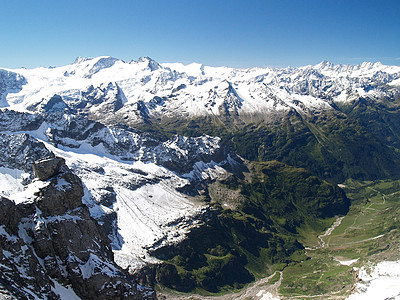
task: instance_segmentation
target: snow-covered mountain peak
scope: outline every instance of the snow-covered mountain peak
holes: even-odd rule
[[[74,64],[79,64],[86,61],[90,60],[93,58],[85,57],[78,56],[73,63]]]
[[[332,69],[334,65],[334,64],[326,60],[325,60],[320,63],[314,66],[314,69]]]
[[[330,62],[325,60],[320,63],[310,67],[317,70],[324,71],[332,71],[335,73],[347,73],[347,75],[350,75],[351,73],[358,72],[355,74],[359,75],[361,70],[362,74],[370,70],[377,71],[381,70],[382,71],[388,69],[389,66],[384,65],[380,62],[364,62],[360,64],[354,65],[338,64],[334,64]]]
[[[364,62],[359,65],[360,67],[360,69],[371,69],[376,68],[374,69],[382,68],[385,66],[380,62],[372,63],[374,62]]]
[[[205,66],[202,64],[197,63],[193,63],[186,65],[185,65],[181,63],[163,63],[162,66],[166,68],[168,68],[179,73],[183,73],[187,75],[187,76],[198,77],[204,75],[205,75],[204,70]],[[209,71],[213,67],[207,67]]]
[[[158,62],[149,57],[140,57],[138,61],[131,61],[131,63],[134,62],[138,64],[145,64],[145,66],[149,68],[152,71],[154,71],[162,67],[161,66]]]
[[[102,70],[112,67],[117,61],[121,61],[121,60],[108,56],[103,56],[105,57],[100,57],[90,60],[90,64],[87,65],[87,67],[91,67],[83,77],[90,78],[95,74]]]

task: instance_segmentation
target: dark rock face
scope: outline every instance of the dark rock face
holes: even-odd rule
[[[15,235],[18,230],[18,224],[21,218],[18,211],[15,210],[15,206],[14,203],[6,198],[0,196],[0,225],[4,225]]]
[[[21,75],[16,73],[0,69],[0,105],[4,107],[4,106],[8,106],[8,104],[6,100],[6,96],[8,92],[12,91],[14,92],[19,91],[21,90],[23,85],[27,83],[26,79]]]
[[[15,111],[7,109],[0,110],[0,130],[5,131],[23,131],[27,130],[28,131],[35,130],[39,128],[43,121],[43,117],[39,115]]]
[[[35,161],[32,165],[34,176],[40,180],[47,180],[56,175],[60,172],[61,168],[61,167],[65,165],[65,161],[63,158],[55,157],[48,157]]]
[[[31,173],[32,171],[32,163],[37,160],[43,157],[51,156],[52,154],[45,146],[44,144],[38,141],[31,136],[25,133],[17,134],[6,134],[0,133],[0,166],[19,169]]]
[[[78,108],[84,108],[83,110],[88,112],[94,119],[98,119],[98,115],[102,116],[111,112],[115,113],[117,111],[123,106],[123,92],[119,88],[117,84],[109,82],[111,83],[101,85],[101,86],[95,88],[92,86],[88,87],[85,91],[82,92],[82,96],[85,101],[80,102]],[[97,112],[94,114],[90,112],[95,108]]]
[[[156,299],[154,291],[139,285],[135,283],[132,277],[114,263],[113,254],[108,237],[104,231],[90,215],[87,207],[82,204],[83,188],[81,181],[65,164],[64,159],[56,157],[48,157],[37,161],[33,165],[34,172],[38,179],[44,181],[44,187],[40,188],[35,194],[34,202],[24,202],[16,204],[4,197],[0,197],[0,250],[0,285],[0,298],[19,299],[30,299],[34,297],[49,299],[58,299],[55,283],[72,287],[73,291],[82,299]]]
[[[65,112],[72,112],[68,105],[63,101],[62,97],[56,94],[51,97],[51,98],[47,99],[43,99],[43,101],[39,103],[34,104],[27,107],[28,110],[33,111],[44,113]]]
[[[31,299],[35,291],[41,292],[37,294],[47,298],[52,298],[56,299],[56,294],[50,289],[52,288],[51,281],[35,255],[33,248],[28,246],[24,239],[18,235],[19,228],[22,220],[22,216],[17,205],[13,202],[1,196],[0,201],[0,208],[2,213],[0,215],[0,249],[3,249],[0,253],[0,295],[5,294],[11,299]]]
[[[64,214],[68,211],[72,210],[82,205],[83,187],[80,179],[76,175],[70,172],[60,174],[55,178],[45,187],[40,190],[35,201],[37,206],[45,216],[58,214],[59,215]]]

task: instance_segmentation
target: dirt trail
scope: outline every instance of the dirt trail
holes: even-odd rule
[[[326,244],[323,238],[330,236],[333,231],[340,225],[344,217],[344,216],[342,217],[338,217],[334,223],[333,222],[332,226],[327,229],[324,234],[318,236],[319,241],[320,245],[313,248],[307,247],[305,247],[306,250],[310,250],[313,251],[322,248],[326,247]]]
[[[344,243],[338,244],[331,244],[331,246],[348,245],[350,245],[354,244],[361,243],[373,240],[378,239],[385,236],[386,235],[382,234],[371,238],[368,238],[363,240],[351,242]]]
[[[385,204],[386,202],[386,195],[379,191],[371,187],[368,187],[368,188],[377,193],[381,195],[383,200],[383,203],[381,204]]]

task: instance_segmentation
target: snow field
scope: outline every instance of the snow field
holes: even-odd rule
[[[188,180],[179,177],[170,171],[153,163],[145,163],[140,161],[122,162],[115,160],[108,154],[99,152],[99,149],[87,145],[85,148],[72,149],[66,148],[62,149],[46,144],[46,146],[58,156],[63,157],[68,165],[81,179],[85,188],[85,194],[83,201],[89,208],[91,215],[99,221],[104,216],[115,212],[117,217],[114,224],[117,235],[110,236],[116,261],[121,267],[134,269],[145,261],[156,261],[148,255],[147,250],[160,241],[171,243],[182,239],[187,230],[189,225],[177,226],[179,225],[170,226],[169,224],[182,221],[199,212],[203,207],[194,204],[187,196],[177,192],[175,188],[187,184]],[[102,199],[103,191],[115,193],[115,202],[106,205]]]
[[[371,299],[375,300],[384,299],[400,299],[400,261],[387,261],[378,263],[376,266],[362,267],[359,271],[359,278],[362,280],[356,284],[356,292],[346,299],[350,300],[366,300]]]

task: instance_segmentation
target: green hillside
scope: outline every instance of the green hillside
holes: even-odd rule
[[[291,262],[305,259],[303,247],[298,241],[299,236],[298,227],[309,226],[319,231],[327,225],[320,219],[328,219],[336,215],[346,214],[350,204],[343,191],[338,187],[316,177],[304,169],[295,168],[276,161],[262,163],[248,163],[249,171],[243,179],[233,175],[221,181],[217,181],[208,188],[208,198],[214,208],[213,215],[207,224],[192,232],[186,241],[179,245],[178,249],[165,249],[154,253],[167,262],[157,270],[157,281],[170,288],[187,292],[196,289],[215,292],[239,288],[255,279],[273,272],[277,268],[282,268]]]

